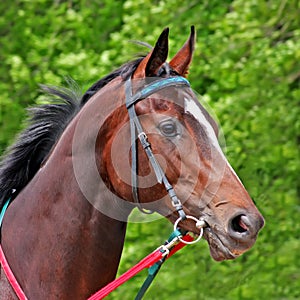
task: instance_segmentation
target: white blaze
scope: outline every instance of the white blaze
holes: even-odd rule
[[[208,137],[215,149],[217,149],[222,155],[224,158],[224,155],[221,149],[219,144],[215,133],[212,126],[208,121],[204,115],[199,107],[193,99],[185,98],[185,112],[190,114],[194,116],[197,121],[201,124],[201,126],[205,131]]]
[[[217,150],[220,155],[220,156],[233,173],[241,184],[242,184],[239,178],[236,174],[232,167],[229,163],[220,147],[217,137],[214,130],[212,126],[206,118],[200,108],[193,99],[188,98],[184,98],[184,105],[185,113],[189,113],[199,122],[206,133],[210,141],[212,146]]]

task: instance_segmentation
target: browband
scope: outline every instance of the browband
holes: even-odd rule
[[[146,98],[153,93],[170,86],[178,85],[182,85],[190,87],[190,83],[187,79],[183,77],[178,76],[176,77],[171,77],[163,79],[161,79],[147,85],[139,91],[134,95],[131,95],[131,78],[129,78],[126,82],[126,107],[128,108],[130,107],[137,102],[141,100]],[[129,92],[127,89],[128,87],[130,90]]]

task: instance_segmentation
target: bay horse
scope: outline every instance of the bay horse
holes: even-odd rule
[[[186,78],[193,54],[195,41],[195,31],[193,26],[188,40],[172,59],[167,64],[168,48],[168,28],[164,30],[148,55],[126,64],[97,82],[82,96],[74,84],[69,88],[42,87],[54,99],[52,103],[31,109],[31,122],[3,158],[0,168],[0,209],[8,199],[12,199],[3,218],[1,245],[10,266],[25,294],[30,299],[85,299],[115,278],[122,251],[128,218],[135,206],[144,212],[155,211],[174,223],[180,218],[180,228],[195,234],[200,234],[196,224],[190,216],[205,222],[204,238],[208,241],[212,258],[218,261],[236,258],[253,246],[264,220],[243,185],[223,154],[218,143],[218,128],[215,122],[199,102]],[[1,268],[0,293],[2,299],[17,299]]]

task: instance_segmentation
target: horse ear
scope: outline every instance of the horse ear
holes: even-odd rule
[[[188,73],[189,66],[192,60],[193,53],[195,45],[195,30],[194,26],[191,26],[191,32],[189,38],[183,46],[173,58],[169,63],[172,68],[180,75],[185,77]]]
[[[155,76],[162,65],[166,60],[168,55],[168,42],[169,28],[165,28],[158,39],[153,50],[142,60],[135,71],[133,75],[133,78],[140,78]]]

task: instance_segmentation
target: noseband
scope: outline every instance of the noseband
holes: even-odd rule
[[[126,105],[129,115],[130,120],[131,142],[131,173],[132,191],[134,202],[142,212],[147,214],[154,213],[151,211],[145,210],[141,205],[138,195],[138,173],[137,138],[139,139],[143,148],[146,153],[148,158],[155,173],[158,183],[163,183],[173,205],[178,213],[181,220],[187,219],[183,210],[182,203],[178,198],[172,186],[169,182],[165,174],[153,153],[149,142],[135,111],[135,104],[156,92],[167,87],[174,86],[186,86],[190,87],[189,81],[182,77],[170,77],[168,78],[160,79],[146,86],[133,95],[132,94],[132,89],[131,78],[128,79],[125,84],[126,101]]]

